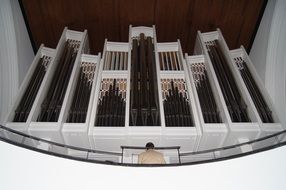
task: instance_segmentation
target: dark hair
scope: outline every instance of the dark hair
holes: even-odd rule
[[[154,144],[152,142],[148,142],[145,147],[146,147],[147,151],[149,149],[154,149]]]

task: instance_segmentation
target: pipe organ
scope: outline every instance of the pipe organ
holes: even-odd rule
[[[59,137],[48,136],[52,133],[64,134],[69,133],[87,134],[86,138],[103,135],[155,135],[179,135],[190,136],[195,139],[196,144],[192,150],[210,149],[232,144],[242,139],[252,140],[273,132],[283,130],[270,99],[247,54],[242,46],[238,49],[230,51],[220,30],[206,33],[198,32],[194,51],[194,55],[184,55],[179,42],[161,43],[157,42],[155,26],[151,27],[130,27],[129,42],[111,42],[106,40],[104,45],[103,54],[89,55],[89,47],[87,31],[81,32],[65,29],[55,50],[42,46],[39,49],[25,79],[22,84],[17,98],[6,120],[6,126],[57,141]]]

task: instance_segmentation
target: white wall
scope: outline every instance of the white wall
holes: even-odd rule
[[[256,37],[251,51],[250,56],[260,76],[263,80],[268,91],[272,99],[277,112],[283,126],[286,127],[286,119],[285,115],[286,111],[286,0],[269,0]]]
[[[31,45],[20,8],[19,4],[17,0],[1,0],[0,3],[0,64],[1,62],[0,69],[0,123],[3,121],[11,106],[16,95],[20,85],[32,61],[34,56]]]
[[[19,4],[18,0],[11,0],[11,5],[13,16],[15,31],[16,41],[17,45],[17,49],[18,69],[18,76],[19,84],[20,86],[32,62],[34,57],[34,53],[32,47],[28,34],[26,27],[21,10]]]
[[[162,190],[198,190],[202,189],[225,190],[285,190],[285,176],[286,166],[285,162],[286,152],[286,146],[276,149],[253,155],[220,162],[190,166],[159,168],[146,168],[111,166],[81,162],[47,155],[11,145],[0,141],[0,148],[1,152],[0,161],[0,190],[14,190],[18,189],[25,190],[91,190],[97,189],[118,190],[151,190],[155,189]]]
[[[270,30],[270,28],[273,16],[274,10],[276,3],[277,2],[273,0],[269,0],[264,13],[258,30],[251,50],[250,55],[252,61],[255,66],[257,71],[264,83],[265,83],[265,77],[266,57],[267,53],[261,53],[263,52],[267,52],[268,46],[268,42]]]

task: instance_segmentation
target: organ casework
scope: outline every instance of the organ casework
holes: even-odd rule
[[[130,125],[135,126],[159,126],[161,122],[160,121],[159,101],[158,94],[157,80],[155,60],[154,49],[154,45],[150,36],[146,37],[142,32],[138,39],[134,37],[132,41],[131,62],[131,83],[130,116]]]
[[[51,84],[50,84],[48,92],[42,104],[41,105],[41,111],[38,117],[37,121],[42,122],[57,122],[62,106],[63,101],[65,96],[65,94],[69,81],[70,77],[74,64],[77,54],[80,43],[79,41],[73,40],[67,40],[64,45],[64,49],[62,53],[53,77]]]
[[[20,102],[15,111],[15,115],[13,121],[14,122],[26,122],[37,94],[42,82],[49,64],[51,60],[51,57],[46,56],[42,56],[39,60],[27,87],[24,93]]]
[[[67,121],[69,123],[84,123],[86,119],[86,116],[89,102],[90,98],[93,81],[95,70],[95,64],[93,63],[88,63],[82,62],[80,68],[80,72],[78,76],[77,83],[75,91],[72,102]]]
[[[199,99],[199,102],[201,106],[202,113],[204,120],[205,123],[221,123],[221,120],[219,112],[213,94],[209,80],[204,63],[194,63],[196,64],[192,64],[191,69],[198,95]]]
[[[224,99],[229,113],[232,121],[235,122],[250,122],[249,115],[248,117],[247,110],[247,106],[239,91],[236,83],[234,79],[231,71],[224,55],[222,51],[219,43],[218,40],[210,41],[206,42],[206,44],[208,49],[208,53],[210,58],[221,89],[223,94]]]
[[[126,80],[124,79],[107,79],[107,78],[102,80],[101,85],[100,96],[98,106],[95,123],[95,126],[125,126],[125,107],[126,103],[125,99],[126,95]]]

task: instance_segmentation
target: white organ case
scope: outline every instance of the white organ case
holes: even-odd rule
[[[129,42],[110,42],[106,38],[102,55],[89,55],[89,47],[87,31],[81,32],[73,31],[65,28],[55,50],[41,45],[24,80],[11,110],[8,114],[5,125],[13,129],[23,131],[35,136],[57,142],[80,147],[119,152],[121,145],[136,146],[145,146],[147,141],[153,141],[156,146],[181,146],[183,152],[198,151],[226,146],[248,141],[283,130],[271,100],[251,61],[243,47],[230,51],[220,30],[204,33],[198,32],[193,55],[184,54],[179,40],[175,42],[158,43],[155,26],[149,27],[140,26],[136,27],[129,26]],[[159,114],[160,126],[130,126],[131,55],[133,38],[138,38],[141,33],[153,39],[157,84]],[[38,122],[37,119],[40,113],[42,103],[47,93],[64,47],[64,42],[70,39],[79,41],[80,44],[65,94],[57,122]],[[240,93],[247,106],[247,112],[251,122],[233,122],[228,111],[213,65],[207,51],[206,42],[218,40],[229,67],[237,85]],[[100,99],[104,90],[102,83],[112,84],[112,79],[116,79],[119,85],[123,85],[123,89],[118,89],[122,92],[125,102],[125,120],[123,126],[96,126],[96,116]],[[193,124],[190,126],[167,126],[166,121],[164,103],[170,81],[179,86],[183,86],[180,90],[188,98]],[[76,90],[80,69],[85,63],[94,66],[91,89],[85,121],[75,123],[68,121],[69,115]],[[26,122],[13,122],[15,111],[27,87],[39,59],[44,56],[51,57],[46,72]],[[202,107],[196,84],[196,77],[192,70],[192,65],[203,64],[209,80],[210,85],[219,114],[221,122],[214,123],[206,122],[202,113]],[[241,75],[235,61],[239,57],[245,61],[267,104],[272,111],[274,123],[264,123],[261,119]],[[70,152],[72,156],[80,153]]]
[[[258,122],[261,130],[260,137],[264,137],[268,135],[270,135],[283,130],[283,128],[280,122],[269,95],[264,86],[263,83],[257,73],[250,59],[243,46],[240,47],[240,48],[233,50],[230,51],[231,58],[233,59],[233,63],[238,73],[240,73],[239,68],[237,65],[236,61],[238,58],[242,60],[243,60],[252,76],[267,105],[271,111],[272,113],[273,123],[268,123],[263,121],[258,112],[259,112],[253,101],[250,102],[255,114],[258,119]],[[245,82],[242,82],[242,88],[244,89],[248,97],[252,100],[250,93],[247,88]],[[265,145],[262,143],[256,143],[253,145],[255,149],[256,148],[262,147]],[[243,81],[242,75],[239,75],[241,79],[241,81]],[[278,142],[272,141],[273,145],[274,144]]]
[[[204,55],[190,56],[186,55],[185,57],[190,77],[191,84],[194,94],[195,101],[197,108],[201,126],[202,130],[202,137],[200,141],[199,150],[204,150],[212,148],[222,147],[225,139],[227,135],[228,130],[226,122],[226,114],[221,101],[220,100],[218,92],[216,86],[215,88],[214,77],[215,73],[212,73],[210,69],[208,68],[210,67]],[[206,123],[203,116],[202,111],[201,104],[199,100],[198,93],[195,82],[195,76],[194,78],[195,72],[194,74],[191,67],[197,64],[203,64],[205,68],[205,71],[208,76],[209,81],[210,85],[219,113],[219,115],[221,119],[221,123]]]
[[[251,122],[233,122],[227,109],[226,103],[223,96],[222,90],[219,84],[218,79],[216,75],[214,75],[213,79],[219,95],[221,101],[226,114],[226,122],[229,129],[229,133],[224,145],[230,145],[234,144],[239,143],[238,139],[242,139],[253,140],[259,137],[261,131],[258,123],[258,119],[255,114],[251,101],[252,101],[245,91],[243,87],[243,82],[237,70],[234,66],[233,60],[231,57],[229,49],[221,32],[218,28],[217,31],[202,33],[199,31],[196,39],[196,43],[194,53],[197,54],[203,53],[205,55],[210,67],[209,66],[209,70],[213,73],[215,73],[213,65],[209,56],[206,43],[211,41],[218,40],[218,42],[221,47],[227,63],[231,71],[232,76],[233,76],[236,83],[241,96],[247,106],[247,113]]]
[[[72,85],[74,81],[73,79],[75,76],[76,69],[76,65],[80,63],[79,61],[81,54],[89,51],[88,42],[87,31],[81,32],[70,30],[66,27],[63,32],[56,48],[55,53],[55,57],[52,64],[49,68],[47,72],[47,76],[43,82],[43,88],[39,92],[39,99],[36,106],[31,118],[31,122],[28,130],[30,134],[43,138],[46,138],[58,142],[63,142],[61,131],[63,120],[63,116],[66,111],[67,102]],[[72,70],[70,78],[65,94],[60,113],[57,122],[37,122],[37,119],[40,113],[41,105],[44,100],[45,96],[46,96],[54,74],[56,68],[64,48],[64,43],[68,40],[75,40],[80,42],[79,48],[77,54]]]
[[[8,114],[5,124],[7,127],[24,132],[27,132],[28,129],[32,119],[32,116],[35,111],[37,105],[39,101],[39,92],[43,90],[44,86],[44,82],[48,76],[47,72],[53,63],[54,61],[55,53],[55,49],[44,47],[44,44],[41,44],[41,45],[23,81],[19,89],[17,97],[13,105],[11,110]],[[33,101],[33,105],[27,118],[26,122],[13,122],[15,115],[15,111],[20,102],[24,95],[25,91],[27,88],[38,63],[40,59],[44,57],[45,56],[49,57],[49,61],[46,67],[46,72],[39,89],[37,94],[34,100]]]

